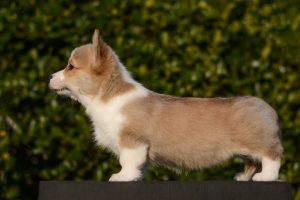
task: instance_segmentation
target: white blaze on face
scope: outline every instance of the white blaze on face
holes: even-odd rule
[[[49,85],[51,89],[59,90],[64,88],[65,86],[65,84],[64,79],[65,81],[64,72],[63,74],[64,70],[60,70],[62,71],[59,71],[53,74],[53,76],[50,81]]]

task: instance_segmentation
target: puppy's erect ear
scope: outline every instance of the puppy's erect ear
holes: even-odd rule
[[[108,52],[108,48],[104,41],[103,41],[99,31],[98,29],[95,29],[93,36],[92,42],[94,58],[94,66],[96,67],[100,67],[102,61],[106,60]]]

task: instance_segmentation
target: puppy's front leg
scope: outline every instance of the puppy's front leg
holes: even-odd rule
[[[121,165],[121,171],[117,173],[112,175],[109,180],[110,181],[137,181],[143,178],[143,171],[142,173],[143,167],[144,167],[147,160],[147,153],[148,149],[147,145],[143,145],[135,148],[125,148],[121,149],[121,151],[119,161]]]

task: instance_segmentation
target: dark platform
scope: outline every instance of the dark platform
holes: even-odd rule
[[[284,182],[245,182],[223,181],[177,181],[155,182],[127,182],[129,183],[81,181],[77,182],[73,181],[41,181],[39,189],[39,200],[126,200],[177,200],[194,200],[198,199],[205,200],[283,200],[291,200],[291,189],[290,185]]]

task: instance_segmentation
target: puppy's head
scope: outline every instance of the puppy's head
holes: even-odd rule
[[[113,52],[109,46],[105,44],[100,35],[98,30],[95,30],[93,35],[92,44],[87,44],[74,49],[71,54],[66,67],[63,69],[51,75],[50,76],[49,87],[57,92],[58,94],[70,96],[72,98],[77,100],[82,96],[92,95],[96,95],[104,84],[105,80],[112,74],[116,67],[117,59]]]

